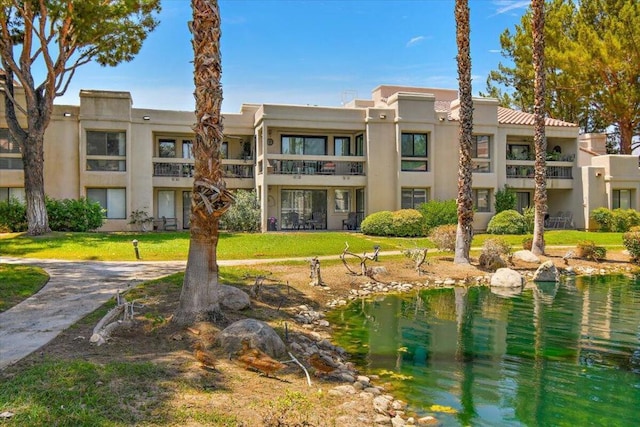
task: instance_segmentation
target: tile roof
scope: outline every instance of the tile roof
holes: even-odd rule
[[[527,125],[534,126],[534,114],[524,112],[502,107],[498,107],[498,123],[503,124]],[[545,126],[568,127],[577,127],[576,124],[567,122],[560,120],[547,117],[545,121]]]

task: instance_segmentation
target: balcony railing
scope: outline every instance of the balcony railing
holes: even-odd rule
[[[153,162],[154,169],[153,176],[160,177],[175,177],[192,178],[194,174],[194,163]],[[230,164],[222,163],[223,176],[226,178],[253,178],[254,174],[254,164]]]
[[[534,178],[534,166],[524,165],[507,165],[506,174],[508,178]],[[572,174],[573,167],[569,166],[546,166],[546,175],[547,179],[573,179]]]
[[[322,160],[271,160],[268,169],[268,173],[272,174],[293,175],[364,175],[364,163],[361,161],[344,161]]]

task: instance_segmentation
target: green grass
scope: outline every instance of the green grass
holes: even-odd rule
[[[49,276],[41,268],[21,265],[0,264],[0,312],[7,310],[35,293],[39,290],[47,283]]]
[[[44,236],[34,237],[18,234],[12,234],[0,239],[0,253],[6,256],[25,257],[47,259],[114,261],[135,261],[135,254],[132,243],[133,239],[138,240],[139,253],[143,261],[186,260],[189,246],[189,234],[185,232],[167,233],[64,233],[56,232]],[[281,233],[248,234],[244,233],[220,233],[217,251],[219,259],[257,259],[318,256],[340,254],[348,241],[351,251],[358,253],[373,252],[373,245],[380,245],[383,250],[399,250],[416,244],[433,246],[426,238],[412,239],[373,237],[355,233],[335,232],[313,233],[292,233]]]
[[[76,260],[119,261],[135,261],[135,253],[131,242],[138,239],[140,256],[143,261],[186,260],[189,246],[189,235],[186,231],[174,233],[52,233],[46,236],[32,237],[16,233],[3,235],[0,239],[0,253],[6,256]],[[401,250],[417,246],[433,248],[435,246],[426,238],[398,238],[367,236],[359,233],[333,232],[310,233],[287,232],[254,234],[240,233],[220,233],[217,253],[219,260],[307,257],[340,254],[348,241],[350,251],[360,254],[364,252],[371,253],[375,245],[379,245],[383,251]],[[592,240],[596,245],[622,247],[622,233],[588,232],[568,230],[545,231],[546,245],[575,246],[579,241]],[[484,234],[474,236],[473,247],[481,247],[486,239],[498,237],[505,239],[516,248],[521,247],[524,236],[518,235],[501,236]]]

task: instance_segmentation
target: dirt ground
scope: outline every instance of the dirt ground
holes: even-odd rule
[[[4,372],[2,376],[11,376],[13,372],[45,359],[80,359],[100,364],[112,361],[149,361],[165,366],[169,375],[160,392],[147,395],[149,411],[140,425],[321,426],[372,426],[375,415],[371,402],[358,395],[336,396],[329,392],[342,383],[332,379],[312,375],[312,387],[308,386],[304,372],[292,362],[274,377],[266,377],[241,366],[215,346],[215,334],[231,322],[244,318],[255,318],[269,323],[284,337],[285,323],[290,344],[303,337],[318,340],[325,338],[331,340],[331,326],[299,325],[293,318],[303,304],[312,309],[326,311],[328,302],[347,297],[354,290],[369,281],[366,277],[349,275],[341,263],[328,263],[320,269],[325,287],[309,286],[309,265],[290,266],[276,265],[262,266],[272,273],[254,298],[250,309],[239,312],[225,312],[226,319],[218,324],[200,323],[188,329],[177,327],[169,321],[179,298],[179,287],[160,283],[139,300],[145,307],[140,309],[133,327],[118,329],[108,343],[99,347],[88,342],[97,319],[86,319],[64,332],[53,341]],[[478,269],[476,257],[470,265],[455,265],[451,255],[430,257],[423,274],[418,274],[408,258],[386,260],[382,257],[375,265],[384,266],[388,273],[380,276],[381,280],[409,283],[432,283],[438,279],[466,280],[491,273]],[[633,272],[636,268],[628,263],[629,256],[620,251],[609,251],[606,261],[600,263],[577,259],[570,260],[570,265],[576,269],[589,267],[608,272]],[[194,357],[192,346],[198,340],[205,341],[217,360],[216,370],[202,369]],[[564,268],[563,256],[568,249],[551,249],[541,260],[552,260],[557,267]],[[212,412],[233,416],[237,421],[219,422],[203,421],[198,414]],[[522,272],[534,271],[536,266],[518,262],[511,267]],[[236,285],[248,292],[255,281],[248,279]],[[387,384],[375,384],[385,388],[384,392],[393,395],[393,390]],[[304,404],[295,403],[294,395],[303,396]],[[308,367],[309,361],[299,360]]]

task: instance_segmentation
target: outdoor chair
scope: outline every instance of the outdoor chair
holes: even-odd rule
[[[344,229],[351,230],[355,230],[357,227],[357,213],[355,212],[349,212],[347,219],[343,219],[342,222],[342,228]]]
[[[164,231],[170,231],[168,230],[177,231],[177,219],[175,218],[168,218],[164,216],[162,218],[163,225],[162,226]]]

